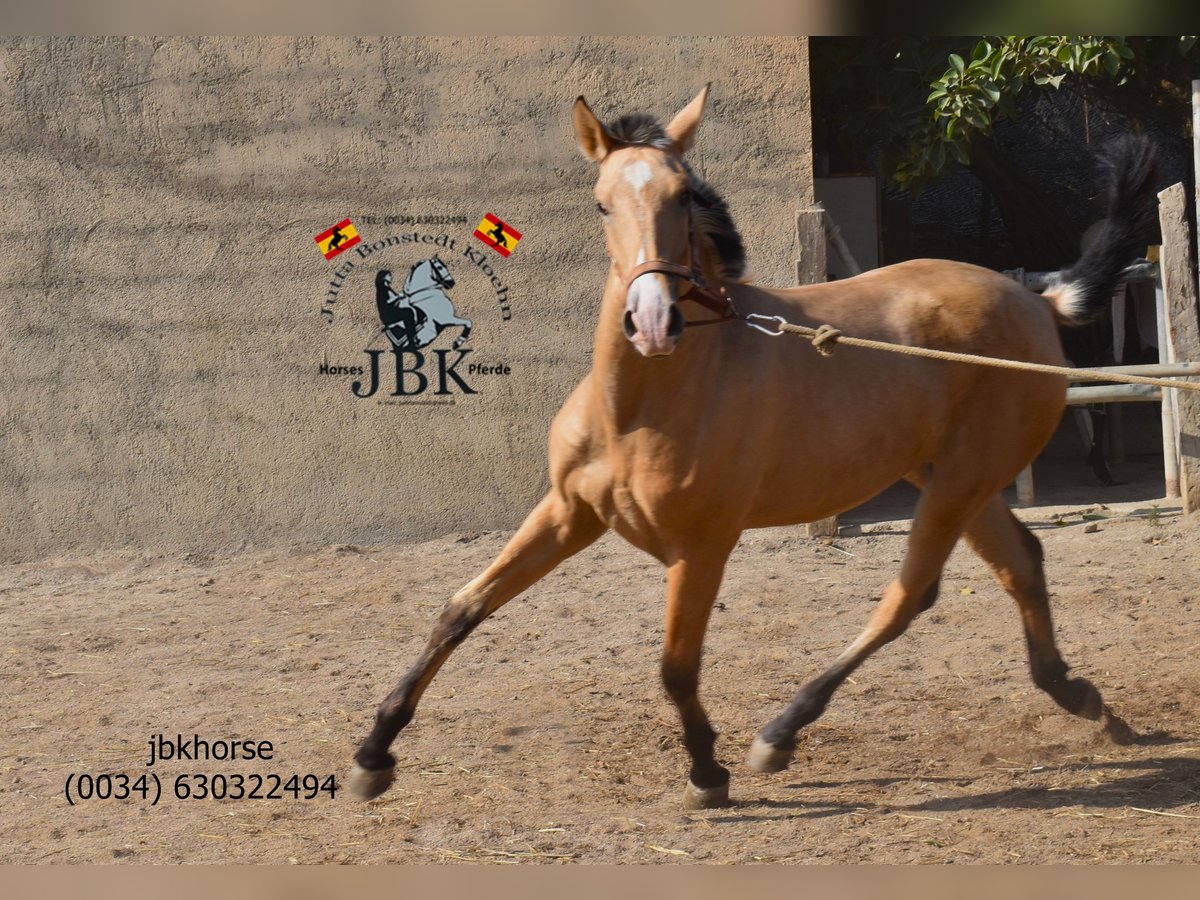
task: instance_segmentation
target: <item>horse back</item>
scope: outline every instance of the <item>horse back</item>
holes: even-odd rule
[[[849,279],[776,292],[781,301],[803,319],[834,325],[848,335],[904,344],[1061,365],[1063,358],[1055,322],[1049,303],[1013,281],[989,269],[949,260],[919,259],[880,268]]]

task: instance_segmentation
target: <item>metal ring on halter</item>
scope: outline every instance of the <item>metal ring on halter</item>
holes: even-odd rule
[[[770,336],[781,336],[785,333],[780,330],[773,330],[756,323],[759,322],[774,322],[777,326],[785,324],[788,321],[781,316],[769,316],[751,313],[744,316],[743,318],[747,325]]]

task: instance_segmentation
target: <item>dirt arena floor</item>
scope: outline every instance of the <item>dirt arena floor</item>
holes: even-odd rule
[[[113,554],[0,567],[4,740],[0,752],[0,861],[12,863],[517,863],[868,862],[883,863],[1200,862],[1200,597],[1200,528],[1169,501],[1042,507],[1022,512],[1044,542],[1062,650],[1076,672],[1092,679],[1141,736],[1135,746],[1116,746],[1054,705],[1030,683],[1015,606],[963,547],[950,559],[938,605],[858,672],[803,739],[792,769],[776,776],[755,775],[742,762],[754,733],[860,629],[903,554],[907,522],[882,519],[824,544],[797,528],[748,533],[732,560],[708,644],[702,693],[720,734],[718,754],[732,768],[734,807],[686,813],[680,803],[686,767],[674,714],[657,681],[664,579],[657,564],[609,536],[487,621],[446,666],[397,746],[398,778],[391,792],[366,805],[341,792],[312,799],[177,799],[173,787],[184,775],[343,775],[378,703],[416,654],[445,598],[489,561],[504,543],[504,533],[462,534],[410,546],[301,548],[214,556]],[[273,760],[145,763],[155,734],[273,742]],[[66,801],[67,777],[101,773],[158,774],[163,797]]]

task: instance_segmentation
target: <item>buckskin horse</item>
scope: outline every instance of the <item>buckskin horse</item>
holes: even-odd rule
[[[691,765],[683,802],[690,809],[728,804],[729,772],[714,758],[715,733],[697,694],[703,639],[728,557],[743,530],[813,521],[844,512],[904,478],[921,488],[904,561],[861,634],[755,738],[747,761],[754,770],[776,773],[789,764],[798,730],[817,719],[840,684],[875,651],[898,636],[936,600],[942,567],[960,536],[983,558],[1020,609],[1033,681],[1068,712],[1100,723],[1115,741],[1133,737],[1088,680],[1071,676],[1055,644],[1040,542],[1010,511],[1000,493],[1046,444],[1065,409],[1064,377],[844,348],[826,358],[797,342],[766,339],[734,314],[751,312],[808,324],[829,323],[853,336],[1049,364],[1064,363],[1056,325],[1085,321],[1103,310],[1149,219],[1153,153],[1147,142],[1125,142],[1114,155],[1108,214],[1099,237],[1042,297],[995,272],[952,261],[913,260],[833,282],[779,290],[742,283],[745,253],[724,201],[683,161],[698,129],[707,87],[664,128],[651,116],[631,115],[604,126],[580,96],[572,113],[582,154],[600,165],[594,192],[611,259],[594,340],[594,365],[553,420],[549,443],[550,488],[494,562],[448,600],[420,657],[379,708],[374,728],[356,754],[350,789],[364,800],[380,795],[393,781],[392,741],[410,721],[421,695],[452,651],[487,617],[610,528],[664,565],[668,576],[661,678],[679,713]]]

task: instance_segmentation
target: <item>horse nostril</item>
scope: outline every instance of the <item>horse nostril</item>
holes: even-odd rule
[[[667,333],[669,337],[677,339],[683,334],[685,327],[685,320],[677,305],[672,303],[670,307],[668,329]]]
[[[631,340],[637,332],[637,328],[631,311],[625,311],[623,319],[623,328],[625,336]]]

